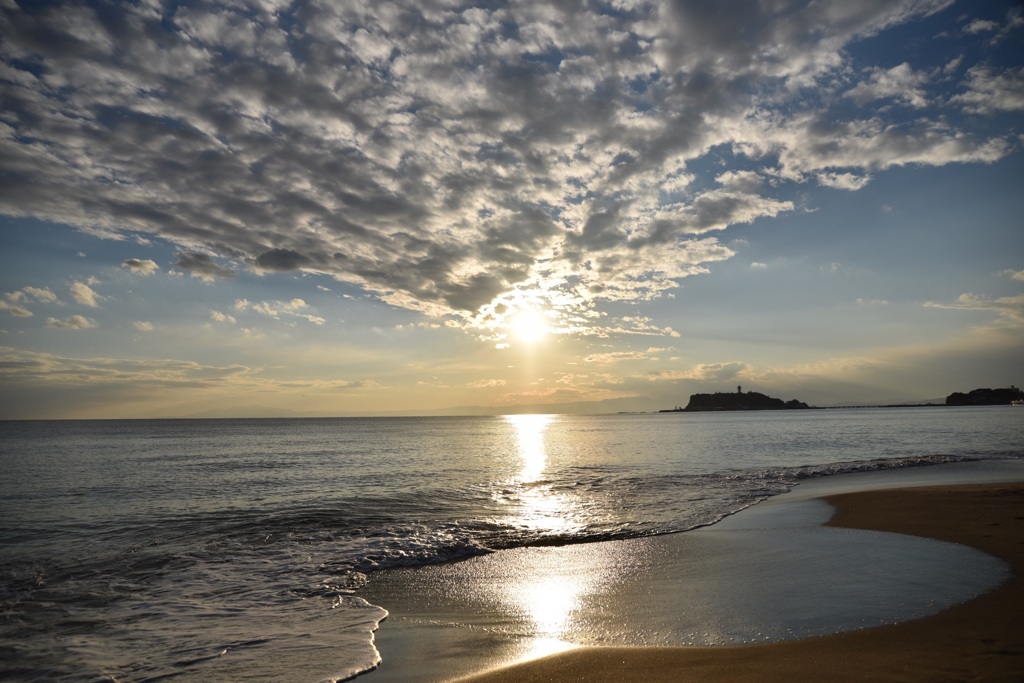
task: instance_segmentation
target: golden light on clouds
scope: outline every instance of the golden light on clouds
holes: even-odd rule
[[[443,13],[412,0],[377,3],[241,3],[121,2],[116,23],[89,3],[55,0],[47,3],[5,3],[0,61],[6,75],[0,248],[7,258],[0,279],[0,353],[18,360],[3,367],[0,418],[332,416],[520,412],[654,411],[740,383],[817,404],[926,402],[956,390],[1013,382],[1024,328],[1024,234],[1018,228],[1024,197],[1004,181],[1024,174],[1018,119],[1024,113],[1021,2],[953,3],[949,0],[863,2],[742,3],[744,12],[712,13],[698,0],[597,3],[446,3]],[[341,69],[345,87],[325,87],[323,77]],[[922,47],[891,60],[911,35]],[[233,31],[196,32],[196,26],[231,26]],[[289,86],[259,97],[286,74]]]

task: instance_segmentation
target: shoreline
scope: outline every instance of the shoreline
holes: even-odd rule
[[[1006,562],[1011,569],[1010,578],[993,590],[930,616],[894,624],[767,644],[700,647],[584,647],[457,679],[461,683],[530,683],[536,681],[709,681],[846,680],[931,681],[968,680],[1019,681],[1024,662],[1024,544],[1024,482],[983,484],[948,484],[911,488],[877,489],[823,496],[836,510],[827,527],[900,533],[969,546]]]

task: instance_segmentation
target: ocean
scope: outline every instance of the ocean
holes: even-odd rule
[[[974,459],[1024,458],[1024,409],[998,406],[576,416],[521,415],[500,417],[79,421],[0,421],[0,601],[0,680],[37,681],[341,681],[371,670],[381,661],[372,636],[388,609],[359,597],[369,574],[394,568],[446,562],[526,546],[554,546],[673,533],[705,526],[811,478],[850,472],[895,469]]]

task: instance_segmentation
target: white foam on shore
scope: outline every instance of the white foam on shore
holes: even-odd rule
[[[370,681],[437,681],[543,654],[539,646],[610,645],[708,645],[774,641],[893,623],[934,613],[993,588],[1008,576],[1005,564],[972,548],[926,539],[887,533],[822,527],[832,509],[819,497],[847,491],[911,486],[1024,480],[1024,462],[990,461],[881,472],[859,473],[814,480],[702,530],[657,537],[549,548],[518,548],[458,563],[385,572],[373,576],[364,597],[392,612],[378,633],[377,646],[384,658],[380,669],[367,675]]]

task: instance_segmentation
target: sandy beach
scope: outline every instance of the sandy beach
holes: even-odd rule
[[[836,527],[894,532],[966,545],[1003,560],[1011,567],[1011,576],[996,589],[932,616],[896,624],[771,644],[716,647],[590,647],[571,650],[461,679],[465,683],[521,683],[547,681],[776,681],[781,680],[884,681],[1024,681],[1024,482],[863,491],[826,497],[837,510],[828,525]]]

